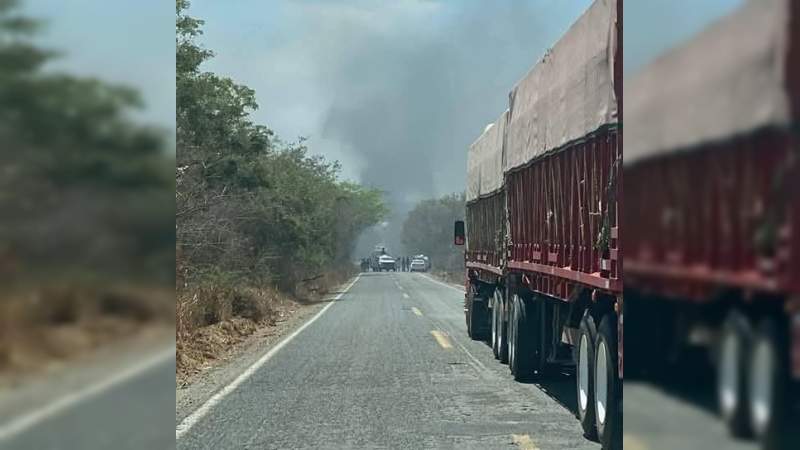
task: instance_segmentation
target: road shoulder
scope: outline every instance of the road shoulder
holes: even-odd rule
[[[200,407],[216,393],[222,390],[285,338],[299,328],[318,313],[335,298],[336,293],[340,292],[342,287],[334,289],[325,299],[316,302],[305,304],[297,304],[297,309],[284,319],[271,326],[261,327],[241,342],[231,347],[222,358],[218,359],[209,367],[199,374],[181,383],[176,382],[176,424],[180,422]]]

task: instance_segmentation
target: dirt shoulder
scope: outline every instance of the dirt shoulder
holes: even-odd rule
[[[5,293],[0,301],[0,388],[10,388],[23,384],[30,378],[40,376],[52,376],[73,362],[92,355],[105,348],[139,336],[174,328],[174,295],[172,290],[162,287],[120,286],[99,288],[65,285],[59,286],[37,287]]]

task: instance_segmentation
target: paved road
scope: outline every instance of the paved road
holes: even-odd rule
[[[488,346],[466,338],[463,311],[463,295],[459,290],[434,281],[421,274],[399,273],[371,273],[362,275],[353,287],[311,324],[224,397],[188,428],[180,426],[179,449],[345,449],[354,448],[418,449],[422,448],[467,449],[539,448],[544,449],[598,449],[599,445],[583,438],[580,427],[570,408],[575,404],[572,381],[566,377],[541,385],[515,383],[505,367],[495,361]],[[185,425],[185,417],[176,418]]]
[[[172,419],[175,397],[173,380],[175,371],[174,347],[162,347],[161,350],[135,354],[136,360],[127,362],[126,366],[109,368],[107,362],[100,367],[70,372],[0,395],[0,449],[33,450],[79,449],[84,450],[116,449],[167,449],[175,447]]]
[[[676,449],[695,450],[703,450],[715,448],[730,450],[755,450],[759,447],[753,442],[734,439],[728,433],[724,425],[715,414],[713,404],[713,387],[702,383],[698,386],[678,386],[674,383],[660,383],[626,380],[624,386],[624,449],[629,450],[672,450]]]
[[[642,380],[626,379],[624,385],[624,449],[629,450],[672,450],[676,449],[695,450],[717,449],[736,450],[757,450],[760,446],[752,441],[733,438],[716,413],[713,372],[701,363],[692,361],[682,366],[673,367],[659,380]],[[789,441],[785,445],[786,449],[800,449],[800,431],[795,427]],[[800,423],[797,418],[789,423]]]

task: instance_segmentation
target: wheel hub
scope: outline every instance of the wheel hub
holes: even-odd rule
[[[586,411],[589,399],[589,361],[587,347],[589,344],[586,334],[582,334],[580,338],[579,347],[578,375],[579,397],[579,405],[581,412]]]
[[[721,409],[724,415],[729,415],[737,408],[737,388],[739,381],[738,367],[739,344],[736,338],[733,334],[728,334],[724,339],[722,347],[719,378],[719,393]]]
[[[607,352],[606,341],[600,340],[597,350],[595,369],[595,397],[596,411],[598,423],[605,424],[607,408],[608,385],[607,372]]]
[[[753,358],[751,362],[752,366],[751,389],[751,409],[754,429],[758,434],[762,434],[767,428],[771,418],[773,387],[773,374],[775,361],[769,343],[765,341],[760,341],[755,348]]]

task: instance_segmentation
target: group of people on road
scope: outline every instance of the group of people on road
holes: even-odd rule
[[[409,256],[401,256],[403,257],[398,257],[395,261],[396,270],[407,272],[411,270],[411,263],[416,258]],[[361,258],[360,264],[360,268],[362,272],[369,272],[371,269],[376,271],[379,270],[373,267],[370,258]]]

